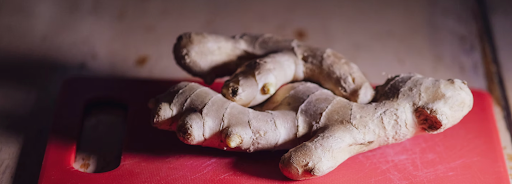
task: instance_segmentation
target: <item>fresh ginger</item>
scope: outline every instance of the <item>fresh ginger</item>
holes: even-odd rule
[[[194,76],[202,78],[207,84],[211,84],[217,78],[232,75],[223,86],[222,93],[225,97],[243,106],[254,106],[266,100],[275,93],[278,88],[289,82],[306,80],[317,83],[330,90],[335,94],[355,102],[366,103],[372,99],[374,92],[370,84],[356,65],[348,61],[340,54],[330,49],[323,49],[306,45],[295,40],[282,38],[267,34],[260,35],[252,34],[243,34],[230,37],[205,33],[185,33],[179,36],[174,47],[174,56],[179,66]]]
[[[188,144],[199,145],[234,151],[245,151],[249,152],[263,150],[290,149],[281,159],[279,166],[284,175],[292,179],[299,180],[321,176],[331,171],[351,156],[388,144],[400,142],[424,132],[431,133],[439,133],[459,122],[472,109],[473,101],[471,93],[465,82],[457,79],[439,80],[412,74],[390,77],[383,85],[377,87],[373,102],[368,104],[355,103],[334,94],[313,83],[299,82],[286,85],[281,88],[267,101],[257,111],[232,102],[210,89],[194,83],[183,82],[174,86],[168,91],[152,100],[151,104],[154,112],[154,127],[176,131],[179,139]]]

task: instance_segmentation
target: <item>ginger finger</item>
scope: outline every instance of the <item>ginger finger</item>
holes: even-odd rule
[[[303,76],[296,76],[297,73],[302,73],[301,61],[297,58],[293,52],[289,51],[283,51],[255,60],[246,63],[239,68],[224,84],[222,90],[222,94],[228,99],[244,106],[253,106],[259,104],[267,99],[276,92],[277,88],[291,81],[298,81],[303,80]]]
[[[206,33],[193,33],[187,32],[178,37],[173,49],[175,59],[178,65],[190,74],[194,76],[202,78],[207,84],[211,84],[217,78],[231,75],[242,65],[246,62],[266,54],[292,48],[290,43],[294,40],[280,38],[269,34],[260,35],[254,34],[242,34],[231,37]]]

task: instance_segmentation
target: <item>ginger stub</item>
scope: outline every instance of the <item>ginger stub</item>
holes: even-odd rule
[[[175,131],[180,139],[187,144],[199,145],[232,151],[245,151],[249,152],[263,150],[290,149],[281,159],[279,166],[284,175],[292,179],[299,180],[321,176],[331,171],[351,156],[385,145],[400,142],[422,133],[439,133],[459,122],[470,110],[473,104],[473,97],[465,81],[456,79],[442,80],[424,77],[416,74],[404,74],[389,78],[383,85],[377,87],[375,96],[370,104],[355,103],[336,95],[332,92],[312,83],[306,82],[298,82],[286,85],[279,89],[272,97],[259,107],[258,111],[242,106],[227,99],[210,89],[194,83],[183,82],[173,86],[170,90],[151,101],[154,115],[153,125],[159,128]]]

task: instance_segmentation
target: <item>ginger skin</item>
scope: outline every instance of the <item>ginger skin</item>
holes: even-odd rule
[[[309,179],[327,174],[351,156],[385,145],[400,142],[422,133],[439,133],[459,122],[470,110],[473,104],[473,97],[465,81],[455,79],[439,80],[412,74],[403,74],[388,79],[385,84],[377,87],[373,102],[369,104],[361,104],[348,101],[313,83],[299,82],[286,85],[281,88],[267,101],[261,106],[259,111],[244,107],[230,101],[210,89],[194,83],[179,83],[166,92],[151,101],[154,115],[153,125],[159,128],[175,131],[180,139],[187,144],[207,146],[232,151],[245,151],[249,152],[261,150],[290,149],[281,159],[279,166],[284,175],[295,180]]]
[[[372,99],[374,92],[370,84],[356,65],[348,61],[340,54],[330,49],[323,49],[306,45],[295,40],[282,38],[267,34],[242,34],[231,37],[206,33],[184,33],[178,37],[173,50],[177,64],[192,75],[203,79],[207,84],[211,84],[217,78],[232,75],[223,86],[222,95],[228,99],[246,107],[257,105],[271,97],[279,87],[290,82],[303,80],[315,82],[332,91],[337,95],[359,103],[367,103]]]

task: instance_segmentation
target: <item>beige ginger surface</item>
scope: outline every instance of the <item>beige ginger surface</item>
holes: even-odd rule
[[[369,104],[358,104],[337,96],[313,83],[301,82],[286,85],[277,91],[258,111],[241,106],[228,100],[210,89],[197,84],[184,82],[172,87],[169,91],[152,100],[151,105],[154,111],[154,127],[176,131],[179,139],[188,144],[206,146],[233,151],[249,151],[284,149],[291,149],[282,158],[280,164],[281,171],[289,178],[299,180],[321,176],[331,171],[348,158],[356,154],[370,150],[380,146],[403,141],[423,132],[438,133],[456,124],[469,112],[473,104],[472,95],[465,81],[456,79],[440,80],[413,74],[406,74],[389,78],[385,84],[377,87],[374,101]]]
[[[268,34],[241,34],[230,37],[221,35],[206,33],[184,33],[178,37],[173,49],[176,62],[183,69],[194,76],[202,78],[207,84],[211,84],[216,78],[231,75],[223,87],[222,94],[227,98],[243,106],[254,106],[266,100],[275,93],[278,88],[289,82],[305,80],[315,82],[332,91],[337,95],[358,103],[368,103],[372,98],[374,93],[371,85],[356,65],[348,61],[340,54],[332,50],[309,46],[296,40],[282,38]]]

